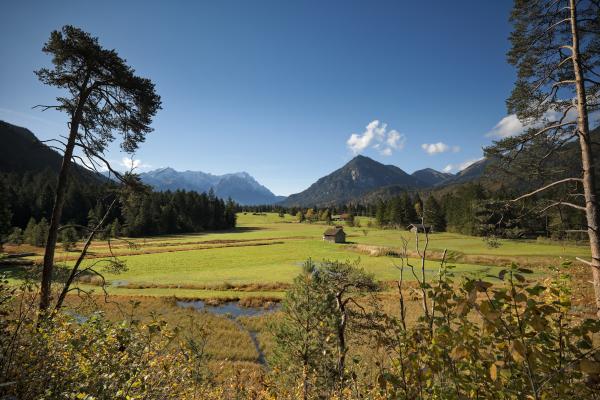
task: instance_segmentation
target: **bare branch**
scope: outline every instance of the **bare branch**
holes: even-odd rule
[[[578,210],[585,211],[587,211],[585,207],[568,202],[558,201],[559,202],[555,202],[539,211],[541,212],[539,213],[543,213],[549,209],[558,206],[564,205]]]
[[[61,307],[64,301],[67,294],[69,293],[71,284],[77,275],[79,267],[85,258],[88,250],[97,232],[101,230],[104,224],[117,201],[119,197],[115,197],[105,213],[103,217],[94,228],[89,235],[80,254],[71,271],[71,273],[64,285],[63,289],[59,296],[57,303],[55,307],[55,311],[58,311]]]
[[[549,184],[543,187],[518,197],[514,199],[510,200],[510,202],[516,202],[525,198],[530,197],[536,194],[546,190],[557,185],[568,182],[582,182],[582,178],[564,178],[566,179],[559,180]]]
[[[43,105],[39,104],[41,105],[36,105],[31,108],[34,109],[38,108],[42,109],[42,112],[47,110],[50,109],[59,109],[64,106],[58,105]]]

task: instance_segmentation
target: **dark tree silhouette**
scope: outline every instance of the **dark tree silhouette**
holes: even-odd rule
[[[45,252],[41,286],[40,307],[42,311],[49,309],[51,298],[51,285],[58,228],[60,223],[64,204],[70,167],[75,158],[94,170],[102,162],[112,171],[110,166],[103,157],[104,151],[109,143],[115,140],[115,132],[122,138],[121,149],[132,154],[145,139],[146,134],[152,131],[150,125],[153,117],[160,108],[161,100],[155,91],[154,84],[148,79],[136,76],[134,70],[113,50],[104,49],[99,45],[98,40],[82,30],[72,26],[65,26],[59,31],[53,31],[42,50],[52,56],[53,69],[43,68],[35,72],[42,83],[66,90],[66,94],[57,98],[58,105],[42,105],[42,109],[55,109],[69,114],[69,133],[64,144],[64,154],[56,188]],[[80,150],[79,156],[75,152],[76,147]]]

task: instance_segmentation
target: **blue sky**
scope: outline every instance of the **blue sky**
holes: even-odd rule
[[[285,195],[305,189],[318,178],[338,168],[359,153],[385,163],[394,164],[408,172],[427,167],[457,171],[464,163],[482,157],[482,147],[490,143],[494,135],[508,135],[521,128],[517,120],[506,116],[505,103],[516,73],[505,61],[510,26],[507,20],[511,2],[470,0],[414,2],[402,1],[255,1],[138,1],[78,1],[10,2],[2,5],[0,40],[3,58],[0,68],[0,119],[27,127],[43,139],[57,137],[66,133],[66,116],[54,111],[42,112],[31,108],[37,104],[50,104],[61,92],[38,82],[32,71],[51,62],[40,50],[52,30],[71,23],[98,36],[103,46],[116,49],[140,74],[153,79],[164,103],[155,120],[154,129],[136,155],[140,170],[169,166],[179,170],[200,170],[217,174],[245,170],[276,193]],[[124,156],[112,145],[109,158],[119,165]]]

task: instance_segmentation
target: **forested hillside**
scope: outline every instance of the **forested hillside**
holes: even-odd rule
[[[5,210],[4,234],[8,234],[16,228],[12,240],[25,240],[36,241],[29,232],[19,239],[19,231],[39,225],[42,232],[50,217],[54,200],[57,175],[62,156],[39,141],[31,131],[0,121],[0,140],[7,145],[0,148],[0,188],[3,206]],[[120,235],[137,236],[225,229],[235,226],[235,203],[218,198],[212,193],[201,193],[182,191],[153,192],[149,190],[142,194],[138,193],[123,197],[109,215],[107,231]],[[98,221],[103,215],[108,205],[107,199],[114,195],[118,186],[101,175],[76,165],[71,174],[66,193],[65,207],[62,217],[63,224],[86,226]]]

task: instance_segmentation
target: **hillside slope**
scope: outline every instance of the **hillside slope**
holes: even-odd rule
[[[0,153],[0,172],[21,174],[26,173],[37,173],[49,170],[53,173],[58,174],[62,160],[62,155],[57,152],[38,140],[36,136],[28,129],[11,124],[4,121],[0,121]],[[72,174],[75,178],[94,183],[102,183],[108,181],[101,175],[75,164],[71,170]]]
[[[408,189],[412,188],[423,187],[424,183],[395,166],[391,165],[385,165],[367,157],[358,155],[341,168],[318,180],[307,189],[302,192],[289,196],[282,204],[289,206],[310,206],[315,205],[319,206],[337,204],[356,199],[365,194],[378,188],[394,185]]]

